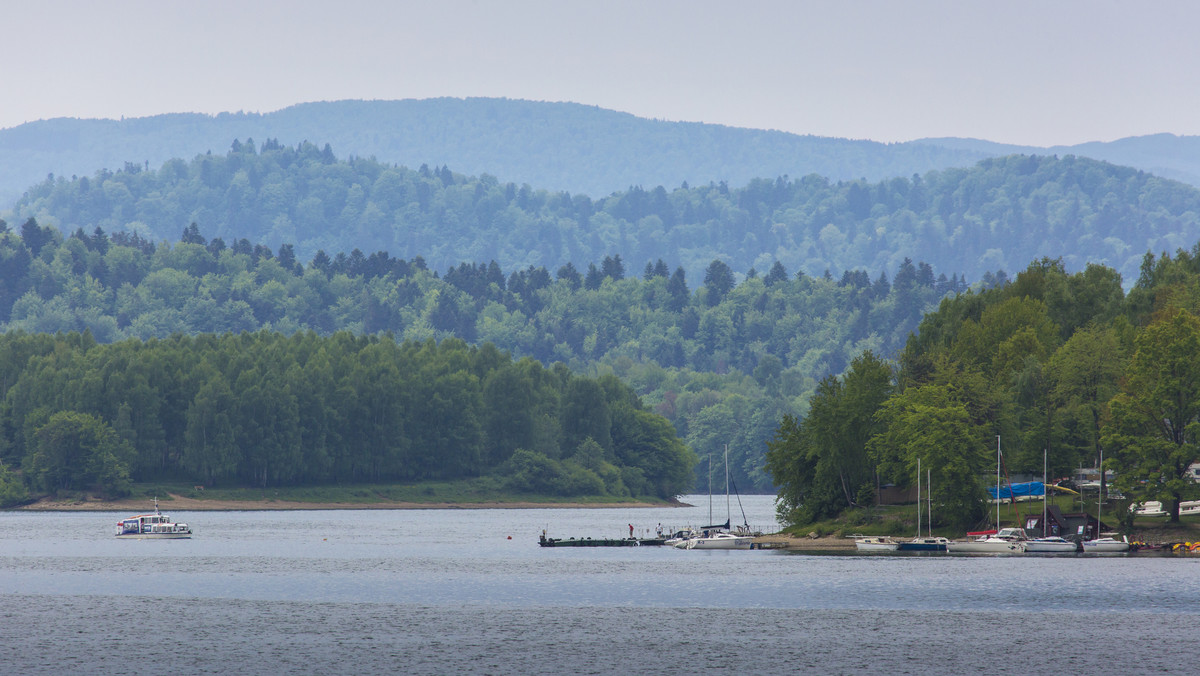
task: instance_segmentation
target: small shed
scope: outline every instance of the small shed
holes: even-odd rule
[[[1058,507],[1050,504],[1047,508],[1046,527],[1043,531],[1042,514],[1029,515],[1025,522],[1026,532],[1035,533],[1042,537],[1060,536],[1069,539],[1080,537],[1084,540],[1096,539],[1101,532],[1108,532],[1110,528],[1097,520],[1095,515],[1083,512],[1075,513],[1065,513]]]

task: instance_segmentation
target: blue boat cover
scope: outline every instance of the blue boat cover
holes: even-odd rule
[[[1045,493],[1045,487],[1043,482],[1027,482],[1000,486],[999,493],[1000,499],[1006,500],[1031,496],[1043,496]],[[995,486],[989,486],[987,489],[992,500],[997,499],[997,490]]]

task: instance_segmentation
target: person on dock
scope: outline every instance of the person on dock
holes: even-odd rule
[[[634,535],[634,528],[632,524],[629,524],[628,527],[629,527],[630,535],[630,539],[633,539]]]

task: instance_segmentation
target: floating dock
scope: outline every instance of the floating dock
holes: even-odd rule
[[[642,546],[660,546],[665,543],[665,539],[659,538],[624,538],[618,539],[594,538],[569,538],[563,539],[549,538],[542,534],[539,539],[539,545],[543,547],[619,547]]]

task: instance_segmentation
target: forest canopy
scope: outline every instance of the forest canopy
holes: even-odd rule
[[[1102,466],[1115,473],[1115,484],[1131,501],[1160,500],[1177,521],[1179,501],[1200,498],[1200,484],[1190,479],[1189,465],[1200,461],[1200,250],[1200,246],[1168,256],[1145,255],[1136,285],[1125,295],[1117,272],[1097,265],[1069,275],[1059,260],[1036,260],[1010,284],[944,299],[938,310],[926,316],[900,355],[897,369],[889,375],[869,353],[854,360],[844,377],[830,376],[821,382],[805,419],[786,418],[776,431],[767,459],[768,470],[781,487],[780,513],[789,523],[810,523],[869,502],[877,485],[915,485],[918,461],[933,475],[934,522],[962,528],[979,524],[984,515],[984,486],[995,467],[997,443],[1001,440],[1005,471],[1040,475],[1044,457],[1051,477],[1067,477],[1073,468]],[[1114,517],[1127,527],[1132,512],[1120,506]]]
[[[100,343],[168,337],[174,334],[313,331],[324,337],[340,330],[420,342],[455,337],[470,342],[488,342],[519,357],[532,357],[547,365],[561,361],[577,372],[617,374],[671,422],[701,458],[700,476],[705,477],[707,458],[730,445],[734,482],[744,490],[767,491],[773,488],[763,469],[764,444],[782,413],[799,411],[820,377],[843,371],[855,353],[867,349],[893,356],[920,320],[943,296],[965,290],[966,280],[937,273],[925,262],[903,261],[893,276],[855,271],[816,276],[790,271],[777,261],[761,274],[751,270],[740,277],[721,260],[710,261],[702,280],[690,280],[684,270],[659,259],[638,269],[615,254],[583,267],[503,269],[495,262],[458,264],[440,275],[421,259],[396,259],[383,252],[318,253],[303,265],[288,243],[274,251],[243,239],[230,242],[204,236],[195,224],[185,227],[175,244],[150,242],[133,233],[77,230],[68,235],[29,218],[15,230],[0,222],[0,329],[32,333],[87,332]],[[1003,272],[984,276],[983,284],[1003,283]]]
[[[578,377],[560,364],[550,369],[531,359],[516,359],[488,344],[473,348],[458,340],[398,342],[386,337],[357,337],[343,331],[324,338],[308,331],[289,336],[265,332],[187,336],[97,344],[89,334],[30,335],[15,331],[0,336],[3,394],[0,410],[0,498],[11,492],[13,477],[5,468],[21,468],[29,490],[47,492],[95,490],[114,497],[128,492],[131,481],[170,480],[205,485],[275,486],[458,479],[490,475],[516,493],[673,497],[691,488],[695,459],[667,420],[647,409],[635,393],[613,376]]]
[[[1200,190],[1133,169],[1077,157],[1010,156],[985,160],[970,168],[935,171],[879,181],[835,181],[815,175],[753,179],[741,187],[722,182],[672,188],[635,186],[601,197],[550,191],[501,181],[489,175],[465,176],[443,166],[411,168],[355,157],[339,161],[330,145],[294,145],[236,140],[228,152],[166,161],[157,169],[137,163],[83,177],[52,177],[30,188],[12,211],[13,223],[32,217],[68,232],[79,228],[134,232],[153,242],[173,240],[182,227],[194,222],[208,235],[231,241],[243,238],[274,250],[288,242],[303,260],[321,251],[385,251],[402,258],[422,257],[432,269],[442,270],[465,262],[495,260],[505,270],[585,264],[615,254],[627,261],[673,259],[694,280],[717,258],[738,271],[765,270],[776,260],[792,271],[863,270],[872,276],[898,268],[904,259],[923,260],[941,272],[979,279],[987,271],[1016,269],[1043,256],[1062,257],[1068,269],[1080,270],[1088,263],[1105,264],[1132,280],[1145,251],[1171,251],[1189,246],[1200,234]]]

